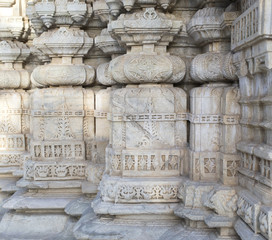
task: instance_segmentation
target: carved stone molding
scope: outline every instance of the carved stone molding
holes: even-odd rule
[[[105,175],[101,185],[101,196],[103,200],[108,202],[123,203],[142,203],[149,202],[149,203],[153,202],[154,203],[159,202],[161,203],[166,202],[170,203],[171,202],[178,202],[177,194],[180,183],[178,179],[169,179],[166,181],[160,181],[158,180],[154,182],[149,180],[143,180],[140,184],[134,181],[130,181],[129,179],[122,181],[122,178],[107,178]]]
[[[16,39],[19,40],[26,40],[30,32],[30,28],[28,20],[26,17],[18,16],[1,16],[0,21],[0,36],[1,40],[7,39],[8,40]]]
[[[125,54],[127,55],[120,56],[112,60],[107,68],[108,72],[108,76],[112,76],[113,80],[119,83],[159,83],[163,82],[174,83],[178,82],[182,80],[185,74],[185,64],[183,60],[176,56],[140,54]]]
[[[31,21],[34,28],[37,33],[41,33],[45,30],[54,26],[77,26],[81,27],[87,24],[90,19],[92,15],[92,9],[91,4],[81,0],[74,0],[70,1],[66,0],[62,1],[61,0],[51,1],[52,0],[46,1],[34,1],[30,0],[32,1],[28,1],[27,14]]]
[[[189,35],[194,39],[195,43],[199,44],[205,44],[216,40],[219,41],[226,40],[224,41],[229,41],[231,31],[230,27],[232,23],[238,16],[238,12],[224,12],[225,10],[224,8],[216,7],[209,7],[198,10],[197,12],[190,21],[187,26],[187,30]]]
[[[104,64],[98,68],[99,72],[104,75],[98,77],[98,81],[107,85],[116,83],[159,83],[163,82],[170,83],[176,83],[180,81],[184,78],[186,70],[185,63],[181,58],[167,54],[166,46],[172,41],[174,36],[179,32],[182,26],[182,21],[176,20],[174,16],[169,14],[165,14],[157,11],[153,8],[148,8],[144,11],[140,11],[130,14],[122,15],[115,21],[110,22],[108,28],[108,32],[118,39],[119,42],[127,45],[127,54],[115,58],[108,64]],[[115,47],[118,44],[110,37],[104,31],[101,36],[96,39],[97,44],[101,46],[104,51],[115,51],[115,53],[120,50]]]
[[[202,55],[197,55],[193,60],[191,64],[191,68],[190,72],[192,79],[199,82],[228,81],[233,81],[237,79],[235,68],[232,62],[232,54],[230,53],[227,54],[211,52],[210,53],[200,54]]]
[[[106,1],[102,0],[95,0],[93,3],[93,7],[94,15],[99,17],[99,19],[103,22],[108,22],[109,20],[109,12],[110,12],[109,8],[106,3]]]
[[[104,53],[112,55],[116,54],[120,54],[125,53],[125,49],[121,46],[119,44],[116,40],[112,38],[107,29],[103,29],[101,32],[101,34],[95,37],[95,46],[96,46],[104,52]]]
[[[156,7],[161,8],[164,10],[168,10],[174,7],[176,3],[176,0],[106,0],[106,2],[109,8],[110,12],[110,14],[116,17],[119,15],[123,7],[127,12],[131,11],[134,6],[137,7],[143,8],[150,7]]]
[[[39,37],[34,39],[33,44],[35,46],[43,52],[51,57],[71,56],[72,57],[81,57],[85,55],[90,49],[93,45],[93,39],[88,36],[87,33],[81,30],[74,28],[61,27],[61,28],[45,32]]]
[[[87,54],[90,49],[93,45],[93,38],[88,37],[87,33],[82,30],[70,28],[62,27],[58,29],[45,32],[39,37],[34,39],[33,43],[36,48],[49,57],[53,58],[50,64],[39,66],[32,71],[31,80],[34,86],[41,87],[49,86],[72,85],[90,85],[94,81],[95,73],[94,68],[88,65],[84,65],[82,61],[83,56]]]
[[[56,86],[60,86],[71,85],[75,86],[80,85],[91,85],[93,82],[95,76],[95,72],[93,67],[81,64],[73,65],[74,64],[68,65],[61,65],[47,64],[49,65],[39,66],[32,72],[31,78],[32,84],[37,87]]]
[[[108,26],[108,31],[120,40],[121,42],[126,44],[127,46],[151,44],[160,45],[164,46],[169,44],[169,42],[173,41],[173,37],[180,31],[185,31],[183,24],[181,20],[175,18],[174,15],[169,14],[165,14],[153,8],[146,8],[146,11],[137,11],[133,13],[120,15],[117,20],[110,22]]]
[[[98,66],[96,71],[97,73],[97,81],[101,84],[107,86],[115,85],[117,83],[113,78],[110,71],[109,70],[109,63],[103,63]]]
[[[0,61],[2,61],[3,65],[0,69],[0,88],[6,88],[4,89],[11,88],[13,89],[18,88],[28,88],[30,84],[30,78],[29,74],[23,67],[23,63],[30,54],[30,49],[24,44],[20,42],[16,41],[2,41],[0,44]]]

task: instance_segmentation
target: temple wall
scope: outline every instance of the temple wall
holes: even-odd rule
[[[272,33],[272,0],[144,0],[0,0],[0,239],[61,239],[65,240],[108,239],[150,240],[215,239],[272,239],[272,173],[272,137],[271,133],[272,99]]]

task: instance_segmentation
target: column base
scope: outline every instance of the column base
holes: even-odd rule
[[[219,239],[213,231],[205,230],[195,230],[191,228],[186,228],[181,220],[176,219],[172,217],[161,215],[152,214],[148,215],[143,215],[131,216],[127,215],[119,216],[112,216],[106,215],[96,216],[94,212],[90,209],[79,221],[74,228],[74,235],[77,240],[120,240],[118,239],[127,240],[140,240],[144,239],[149,240],[206,240]]]
[[[186,226],[185,221],[174,215],[174,211],[179,205],[175,203],[168,204],[166,203],[145,203],[131,204],[104,202],[99,195],[92,201],[92,206],[87,209],[75,226],[73,232],[77,240],[132,240],[140,240],[144,239],[151,240],[206,240],[233,239],[237,238],[225,238],[219,235],[215,229],[198,229]]]
[[[76,222],[76,219],[64,214],[60,213],[47,213],[38,211],[34,213],[27,213],[14,211],[10,211],[4,215],[0,224],[0,239],[3,240],[11,240],[9,239],[18,240],[75,240],[72,231],[73,227]]]
[[[22,188],[19,190],[2,205],[4,209],[8,210],[4,215],[0,223],[0,239],[3,240],[13,239],[20,240],[26,239],[31,240],[75,240],[72,231],[73,227],[78,219],[86,209],[86,202],[80,188],[81,184],[79,181],[67,181],[55,183],[53,182],[35,182],[20,180],[18,183],[19,186],[24,186],[31,187],[30,189]],[[56,188],[52,188],[53,185]],[[90,205],[91,200],[89,200]]]

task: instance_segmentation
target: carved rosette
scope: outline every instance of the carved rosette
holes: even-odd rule
[[[191,64],[191,68],[190,72],[192,79],[199,82],[232,81],[233,81],[237,79],[236,72],[236,70],[232,62],[232,54],[230,53],[227,54],[210,52],[209,53],[201,54],[195,57],[192,62]]]
[[[82,57],[89,51],[93,44],[93,39],[89,37],[83,30],[61,27],[61,28],[43,33],[39,38],[34,39],[33,45],[43,53],[54,59],[52,63],[35,68],[31,76],[31,80],[34,85],[38,87],[71,85],[91,85],[95,76],[95,72],[94,68],[83,64]]]

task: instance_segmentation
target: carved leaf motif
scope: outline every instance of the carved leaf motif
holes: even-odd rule
[[[7,116],[3,116],[1,119],[0,124],[0,132],[3,133],[16,133],[17,129],[16,128],[11,122],[10,116],[9,115],[5,115]]]
[[[69,119],[66,117],[62,117],[58,119],[58,131],[54,138],[57,139],[73,139],[74,137],[73,133],[71,132]]]
[[[84,137],[86,138],[90,137],[89,133],[89,129],[88,124],[89,123],[87,118],[84,118],[83,121],[83,125]]]
[[[146,121],[145,120],[143,128],[144,132],[144,135],[142,139],[139,143],[140,146],[150,146],[156,142],[156,141],[160,141],[159,135],[158,133],[157,126],[156,122],[150,119]],[[148,101],[146,108],[148,113],[152,113],[153,111],[153,105],[151,97]]]

